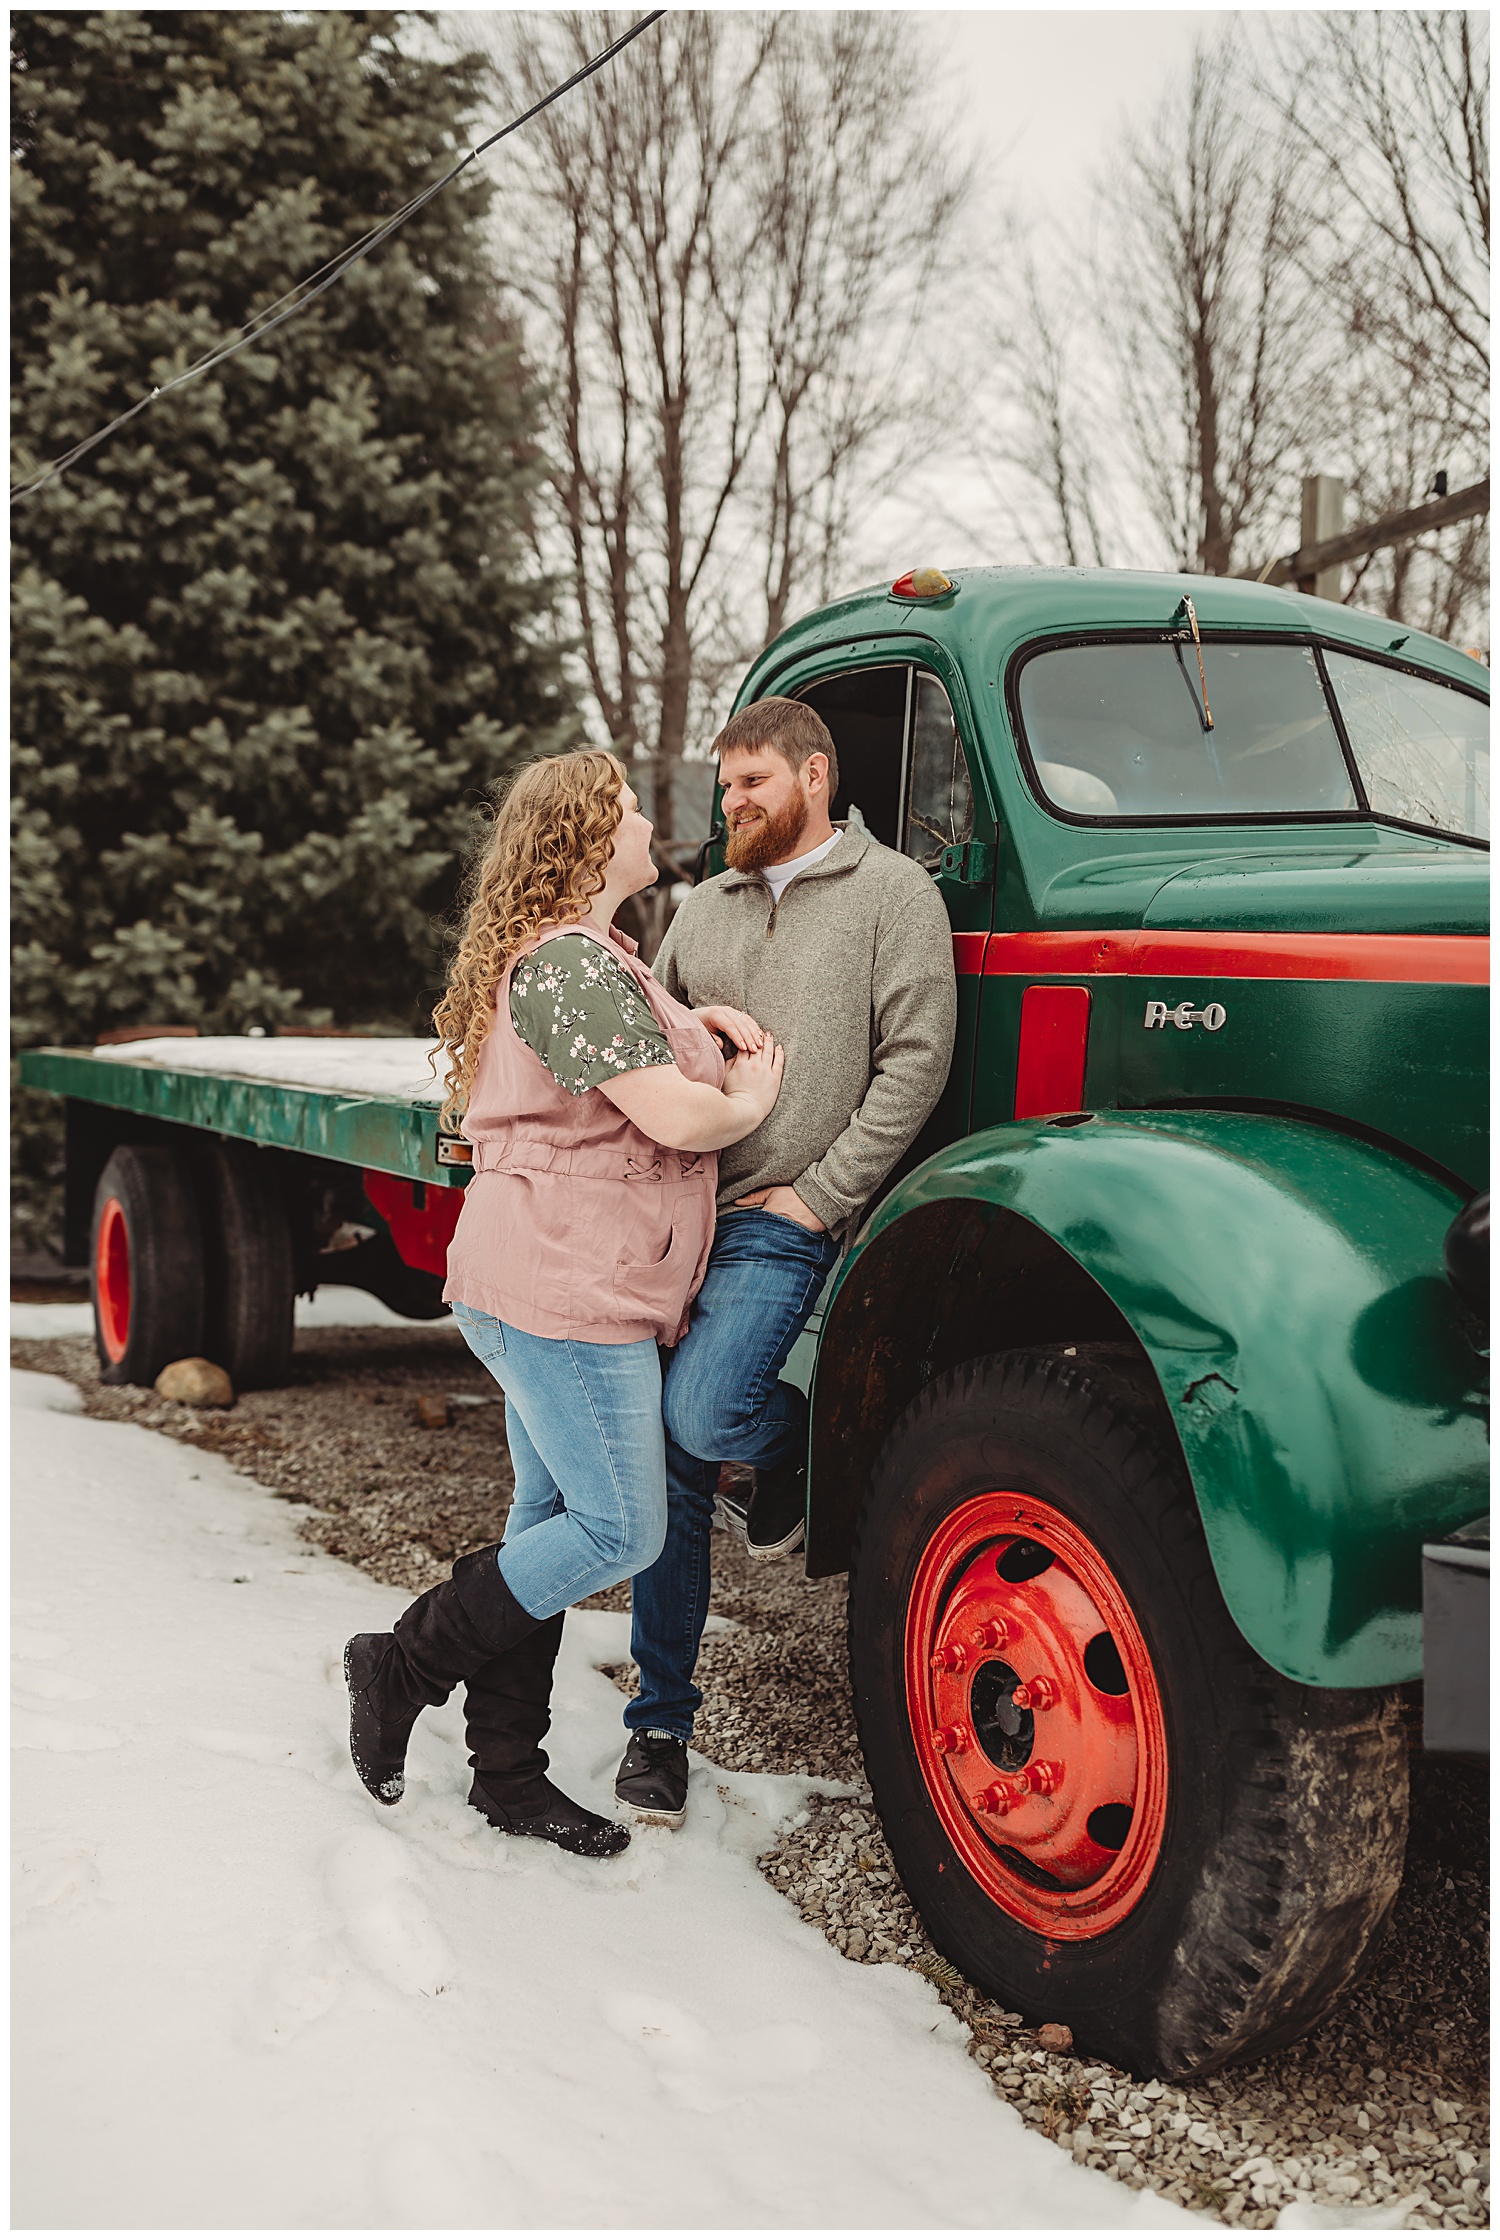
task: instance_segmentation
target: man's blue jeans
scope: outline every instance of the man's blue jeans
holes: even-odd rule
[[[799,1451],[806,1440],[807,1404],[801,1391],[778,1377],[839,1253],[833,1238],[756,1207],[721,1211],[705,1279],[692,1311],[689,1331],[671,1355],[662,1393],[666,1435],[667,1529],[663,1553],[632,1581],[632,1652],[641,1673],[640,1691],[624,1710],[627,1729],[654,1728],[688,1740],[702,1695],[692,1679],[708,1608],[710,1585],[710,1534],[720,1464],[726,1460],[766,1468]]]
[[[453,1317],[469,1346],[502,1387],[516,1488],[497,1562],[508,1587],[529,1614],[541,1620],[655,1562],[664,1542],[666,1504],[660,1358],[654,1340],[611,1344],[545,1338],[518,1330],[492,1315],[457,1302]]]

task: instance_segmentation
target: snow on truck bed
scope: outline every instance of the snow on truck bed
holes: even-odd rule
[[[434,1044],[427,1038],[339,1037],[162,1036],[96,1048],[92,1055],[113,1062],[234,1076],[277,1084],[409,1102],[440,1102],[444,1069],[440,1060],[436,1079],[427,1061]]]
[[[789,1777],[720,1774],[698,1759],[686,1828],[641,1831],[621,1859],[591,1863],[491,1830],[467,1808],[460,1702],[419,1722],[406,1801],[384,1812],[360,1788],[347,1761],[340,1651],[349,1632],[388,1626],[405,1598],[299,1539],[295,1511],[213,1456],[137,1427],[85,1419],[70,1384],[21,1373],[14,1380],[14,1675],[13,2218],[18,2227],[133,2229],[875,2228],[1177,2229],[1206,2221],[1078,2166],[1000,2102],[932,1988],[906,1969],[848,1963],[758,1876],[753,1859],[817,1784]],[[597,1667],[627,1653],[625,1617],[571,1612],[559,1665],[557,1777],[604,1810],[622,1743],[621,1696]]]

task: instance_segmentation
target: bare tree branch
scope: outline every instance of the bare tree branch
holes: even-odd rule
[[[1308,419],[1326,462],[1345,474],[1357,514],[1368,518],[1409,508],[1430,492],[1437,469],[1463,481],[1482,472],[1489,440],[1489,315],[1488,34],[1484,17],[1458,11],[1373,12],[1276,19],[1255,89],[1303,149],[1314,217],[1302,253],[1334,342],[1329,380]],[[1374,559],[1358,585],[1361,601],[1448,635],[1485,637],[1487,529],[1481,521]]]
[[[1248,542],[1284,512],[1296,482],[1300,424],[1293,400],[1305,374],[1309,337],[1307,285],[1299,257],[1302,232],[1298,154],[1287,135],[1263,130],[1240,98],[1234,44],[1196,51],[1183,92],[1164,104],[1150,129],[1131,140],[1105,225],[1097,281],[1103,319],[1119,365],[1137,479],[1177,563],[1212,573],[1229,573]]]
[[[643,763],[644,791],[664,843],[674,838],[673,775],[735,664],[784,625],[796,599],[826,593],[845,552],[851,510],[882,448],[900,438],[909,457],[941,424],[914,357],[970,180],[950,165],[925,107],[922,49],[899,16],[681,13],[670,15],[577,102],[550,110],[516,160],[525,182],[502,209],[501,256],[550,395],[553,517],[542,538],[571,587],[583,670],[608,735]],[[608,15],[492,18],[505,90],[523,99],[612,28]]]

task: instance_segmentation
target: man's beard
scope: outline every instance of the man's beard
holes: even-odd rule
[[[775,816],[763,811],[741,824],[730,827],[726,837],[725,854],[727,867],[740,872],[754,872],[776,861],[791,860],[807,821],[806,803],[794,794],[783,810]]]

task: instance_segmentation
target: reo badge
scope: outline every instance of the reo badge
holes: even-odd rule
[[[1162,1001],[1154,1000],[1146,1002],[1144,1021],[1145,1029],[1164,1028],[1170,1025],[1185,1032],[1200,1023],[1208,1032],[1216,1032],[1226,1023],[1227,1011],[1223,1005],[1215,1002],[1197,1010],[1186,1002],[1171,1006]]]

